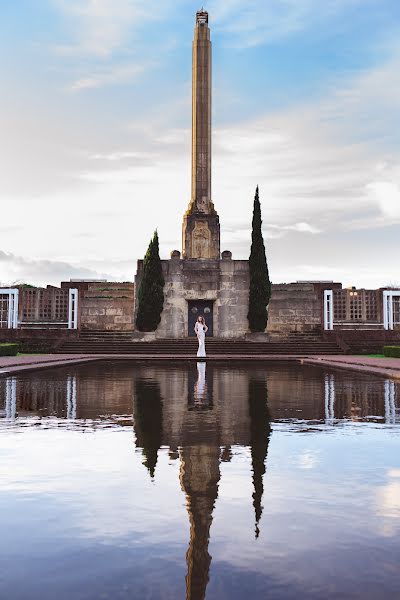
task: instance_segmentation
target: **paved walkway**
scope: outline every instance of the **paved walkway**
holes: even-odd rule
[[[336,368],[343,368],[368,373],[372,373],[392,378],[400,379],[400,359],[394,358],[376,358],[364,356],[342,355],[327,356],[314,356],[301,359],[301,362],[308,364],[324,365]]]
[[[63,366],[69,364],[74,364],[99,359],[93,355],[51,354],[45,355],[28,355],[9,357],[0,357],[0,376],[28,370],[33,370],[58,366]]]
[[[227,355],[211,355],[207,357],[207,361],[235,361],[239,362],[258,361],[298,361],[304,364],[311,364],[328,366],[334,368],[342,368],[354,370],[359,372],[372,373],[392,378],[400,379],[400,359],[390,358],[376,358],[361,356],[345,356],[341,355],[311,356],[279,355]],[[157,355],[151,356],[147,355],[111,354],[48,354],[46,355],[28,355],[13,357],[0,357],[0,376],[26,371],[86,362],[106,359],[111,360],[129,360],[166,361],[176,360],[176,355]],[[178,360],[197,361],[197,357],[192,355],[180,355]]]

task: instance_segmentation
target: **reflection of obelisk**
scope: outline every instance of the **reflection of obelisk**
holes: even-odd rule
[[[187,565],[186,588],[186,600],[204,600],[208,581],[211,559],[208,549],[213,510],[218,494],[218,485],[220,478],[220,434],[217,411],[213,409],[212,397],[209,402],[203,398],[207,395],[207,381],[210,376],[210,371],[206,380],[205,363],[198,363],[198,374],[196,383],[189,393],[188,400],[188,408],[183,429],[180,454],[181,464],[180,479],[182,488],[185,493],[190,524],[190,541],[186,556]],[[193,403],[191,393],[194,397],[194,405],[201,409],[203,401],[208,410],[191,410]],[[210,387],[209,392],[212,392],[212,372],[211,370]]]
[[[190,524],[190,541],[186,556],[187,564],[186,589],[186,600],[204,600],[208,581],[211,558],[208,549],[214,505],[218,495],[218,484],[220,477],[219,463],[220,455],[220,449],[218,443],[203,444],[181,448],[181,485],[186,495]]]
[[[214,208],[211,198],[211,51],[210,30],[208,26],[208,13],[202,10],[196,13],[196,21],[192,51],[192,185],[191,200],[183,222],[183,258],[219,259],[220,254],[220,235],[219,218]]]

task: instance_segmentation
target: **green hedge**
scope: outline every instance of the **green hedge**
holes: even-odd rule
[[[400,346],[384,346],[383,351],[385,357],[389,357],[400,358]]]
[[[0,343],[0,356],[16,356],[19,351],[19,344],[17,343]]]

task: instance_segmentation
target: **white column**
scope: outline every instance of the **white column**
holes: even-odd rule
[[[333,290],[324,290],[324,330],[333,330]]]
[[[68,329],[78,329],[78,289],[69,288],[69,303],[68,310],[69,308],[68,317]]]
[[[400,291],[383,291],[383,315],[384,329],[389,330],[394,330],[393,315],[393,296],[400,296]]]
[[[2,290],[8,292],[8,329],[16,329],[18,326],[18,307],[19,289],[9,289],[7,290]]]
[[[13,296],[12,325],[14,329],[18,329],[18,316],[19,296],[19,290],[15,288]]]
[[[388,295],[387,291],[384,291],[383,294],[383,319],[384,329],[387,330],[388,330]]]

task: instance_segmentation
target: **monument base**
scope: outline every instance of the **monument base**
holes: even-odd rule
[[[220,338],[240,338],[248,332],[248,319],[249,269],[247,260],[231,260],[231,252],[223,252],[223,259],[181,259],[179,253],[175,251],[171,259],[161,261],[165,280],[164,292],[165,296],[164,307],[161,318],[161,322],[155,333],[157,339],[187,337],[193,334],[194,322],[200,314],[204,316],[211,335]],[[136,290],[139,290],[143,265],[143,261],[138,261],[138,269],[136,279]]]

